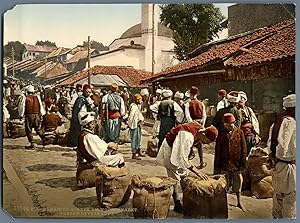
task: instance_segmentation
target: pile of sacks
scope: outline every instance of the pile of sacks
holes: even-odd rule
[[[269,156],[268,153],[267,148],[256,147],[258,148],[253,147],[250,152],[248,159],[247,165],[249,172],[251,183],[251,191],[253,195],[257,198],[272,198],[273,196],[274,190],[272,185],[272,181],[271,170],[269,170],[268,165]]]

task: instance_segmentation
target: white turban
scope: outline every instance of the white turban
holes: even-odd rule
[[[3,84],[7,84],[9,82],[7,80],[3,80]]]
[[[245,92],[241,91],[238,92],[238,93],[240,97],[245,99],[245,103],[247,100],[247,94]]]
[[[87,112],[81,117],[80,122],[80,123],[83,127],[84,126],[91,122],[95,120],[94,114],[96,113],[93,112]]]
[[[283,98],[283,105],[285,108],[292,107],[296,107],[296,94],[291,94]]]
[[[34,92],[34,86],[30,85],[28,86],[27,87],[27,92]]]
[[[240,94],[236,95],[238,96],[232,96],[234,95],[230,94],[234,92],[231,92],[227,94],[228,101],[231,103],[238,103],[240,100]]]
[[[141,89],[141,92],[140,93],[142,96],[149,95],[149,92],[147,88]]]
[[[47,85],[43,88],[48,89],[46,88],[51,88],[51,86],[49,85]]]
[[[162,90],[161,89],[157,89],[156,92],[158,94],[162,94]]]
[[[182,98],[184,98],[184,94],[178,91],[177,91],[174,96],[174,98],[184,99]]]
[[[172,91],[168,89],[169,90],[163,90],[162,94],[164,98],[172,97],[173,93]]]

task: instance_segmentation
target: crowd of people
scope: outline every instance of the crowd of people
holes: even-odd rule
[[[133,94],[126,88],[120,89],[116,83],[112,84],[109,89],[96,89],[91,85],[83,85],[78,84],[74,87],[58,87],[35,85],[31,83],[4,83],[4,122],[13,118],[25,120],[25,132],[30,144],[25,148],[32,149],[36,148],[32,134],[33,128],[45,145],[47,132],[52,132],[59,135],[58,127],[64,126],[66,133],[66,145],[78,152],[77,162],[87,162],[93,165],[101,163],[111,166],[121,167],[125,165],[123,155],[117,152],[120,141],[120,134],[122,123],[129,127],[131,141],[132,159],[139,160],[146,155],[141,147],[142,131],[144,119],[154,119],[152,138],[158,140],[157,148],[158,152],[157,159],[167,170],[167,174],[178,182],[174,187],[173,199],[175,204],[174,210],[182,213],[182,205],[179,197],[180,179],[190,171],[194,173],[204,181],[208,176],[201,171],[207,164],[203,158],[203,144],[215,143],[214,174],[225,174],[228,184],[237,197],[237,206],[243,210],[245,210],[241,201],[241,194],[243,179],[241,172],[245,167],[247,157],[252,149],[260,142],[259,122],[254,112],[247,102],[247,94],[242,91],[232,91],[227,93],[225,89],[219,89],[218,94],[219,101],[216,107],[216,113],[210,126],[206,126],[207,116],[207,105],[199,99],[199,89],[193,86],[185,92],[176,91],[174,95],[171,89],[156,88],[154,94],[150,94],[147,88],[141,89],[140,93]],[[268,144],[275,164],[273,174],[274,195],[273,216],[277,218],[287,217],[291,218],[295,217],[296,165],[295,166],[296,134],[295,107],[296,94],[292,94],[282,99],[286,114],[271,127],[269,140]],[[196,156],[193,147],[197,148],[200,164],[195,166],[189,162]]]

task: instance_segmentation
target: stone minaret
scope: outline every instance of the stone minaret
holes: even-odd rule
[[[144,66],[146,71],[150,71],[151,72],[156,70],[155,67],[155,57],[157,57],[157,49],[156,45],[158,32],[159,12],[157,4],[142,4],[142,12],[141,16],[142,24],[142,43],[145,47],[145,66]],[[154,66],[152,65],[154,62]]]

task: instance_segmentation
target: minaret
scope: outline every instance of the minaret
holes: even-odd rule
[[[142,25],[142,34],[143,44],[145,47],[145,64],[144,66],[146,71],[155,72],[155,59],[153,59],[157,56],[155,55],[156,51],[156,41],[158,33],[158,20],[159,22],[158,5],[156,4],[142,4],[142,11],[141,15]]]

